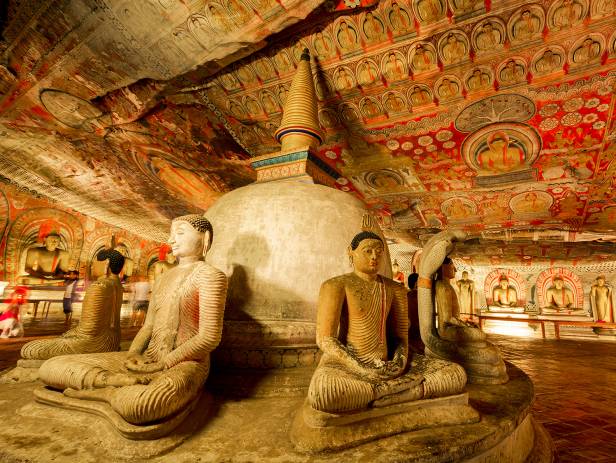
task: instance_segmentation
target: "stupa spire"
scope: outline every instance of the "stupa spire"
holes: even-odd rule
[[[310,56],[309,51],[306,47],[303,52],[290,88],[285,105],[281,124],[275,134],[276,139],[281,143],[281,151],[284,152],[296,148],[304,148],[308,146],[316,148],[322,141],[317,115],[317,101],[310,64]]]

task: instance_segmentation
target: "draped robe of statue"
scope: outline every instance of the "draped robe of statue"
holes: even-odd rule
[[[388,360],[388,349],[393,350],[392,341],[397,340],[408,350],[408,311],[405,288],[391,280],[378,275],[376,282],[367,282],[353,273],[349,273],[326,281],[321,287],[317,337],[324,354],[312,378],[307,399],[313,409],[329,412],[337,412],[364,409],[371,405],[388,404],[390,399],[395,403],[397,396],[404,396],[409,400],[446,396],[461,392],[466,382],[466,375],[458,365],[445,361],[429,360],[419,354],[415,356],[411,365],[403,373],[391,378],[370,378],[344,361],[345,355],[339,356],[335,354],[336,350],[344,350],[355,357],[360,364],[370,365]]]
[[[220,271],[200,260],[176,267],[163,274],[154,286],[145,323],[136,336],[128,352],[120,352],[63,356],[50,359],[41,366],[39,373],[41,380],[52,388],[64,391],[65,395],[86,400],[94,400],[106,402],[126,421],[133,424],[143,424],[165,419],[181,411],[198,397],[209,372],[210,364],[210,352],[220,343],[227,284],[226,276]],[[151,362],[162,362],[164,369],[153,373],[135,373],[126,369],[125,363],[132,355]],[[119,376],[137,384],[123,386],[95,388],[97,383]]]
[[[111,352],[120,350],[120,316],[123,294],[123,289],[118,276],[113,274],[107,277],[103,276],[88,287],[82,305],[82,312],[78,326],[66,332],[58,338],[34,340],[24,345],[21,350],[21,358],[28,360],[46,360],[57,356],[73,354],[82,354],[102,352]]]

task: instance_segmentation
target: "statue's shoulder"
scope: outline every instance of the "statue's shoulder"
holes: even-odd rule
[[[389,288],[396,292],[398,292],[402,293],[402,292],[406,293],[406,289],[405,285],[401,282],[392,279],[387,277],[381,276],[381,280],[384,284],[386,288]]]
[[[203,261],[199,261],[196,265],[197,266],[195,272],[200,275],[207,276],[211,278],[218,279],[226,279],[227,278],[225,273],[219,269]]]
[[[325,281],[321,284],[322,289],[328,289],[332,290],[339,289],[344,289],[352,275],[352,272],[347,274],[339,275],[335,277],[329,279]]]

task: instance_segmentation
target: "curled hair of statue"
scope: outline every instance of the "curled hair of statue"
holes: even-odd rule
[[[97,252],[97,260],[100,261],[109,260],[109,268],[112,273],[116,275],[120,273],[124,265],[125,259],[121,253],[114,249],[105,249]]]
[[[363,231],[359,233],[352,239],[351,244],[351,250],[355,250],[363,240],[370,239],[379,240],[377,241],[383,242],[383,240],[376,234],[372,232],[368,231]]]
[[[174,222],[183,221],[188,223],[196,230],[201,233],[209,232],[209,240],[206,247],[204,244],[204,250],[208,250],[213,240],[213,228],[211,224],[207,218],[201,215],[197,214],[189,214],[175,218],[171,221]]]

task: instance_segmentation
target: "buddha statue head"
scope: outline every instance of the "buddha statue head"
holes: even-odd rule
[[[99,251],[96,256],[98,261],[107,261],[106,265],[112,274],[117,275],[122,271],[125,261],[125,256],[116,249],[104,249]],[[107,267],[104,274],[106,274]]]
[[[443,262],[440,269],[441,271],[441,279],[447,280],[451,279],[455,277],[455,267],[452,260],[448,257],[446,257]]]
[[[168,241],[173,255],[181,261],[182,258],[193,257],[204,258],[211,245],[213,237],[213,230],[211,224],[204,216],[197,214],[190,214],[175,218],[172,222],[170,235]]]
[[[61,238],[59,234],[53,232],[49,234],[44,238],[44,245],[47,250],[47,251],[52,252],[56,250],[59,246],[61,242]]]
[[[601,275],[596,278],[596,282],[597,286],[604,286],[606,280],[604,275]]]
[[[114,249],[115,250],[121,254],[125,259],[128,258],[130,258],[130,256],[128,248],[125,244],[121,243],[117,245],[116,245]]]
[[[564,284],[564,282],[562,278],[558,276],[553,278],[553,286],[557,289],[559,290],[563,288]]]
[[[462,278],[463,280],[467,280],[469,277],[468,273],[467,271],[463,271],[462,274]]]
[[[501,276],[499,279],[499,286],[503,289],[507,289],[509,286],[509,281],[507,277],[508,276],[502,275]]]
[[[351,264],[357,272],[373,275],[377,273],[382,255],[384,251],[384,245],[382,240],[379,236],[372,232],[364,231],[354,237],[348,249],[348,253]]]

